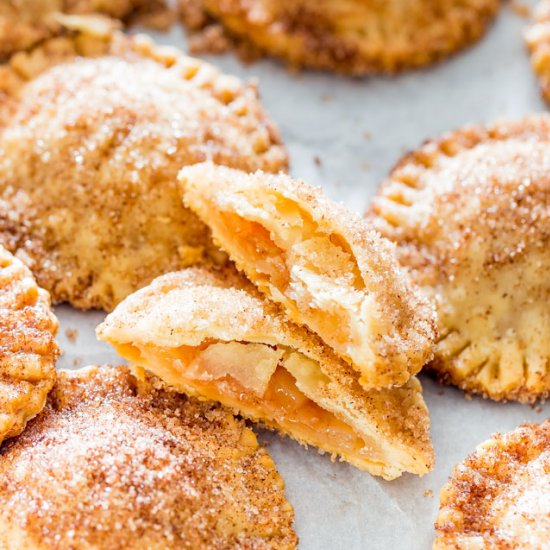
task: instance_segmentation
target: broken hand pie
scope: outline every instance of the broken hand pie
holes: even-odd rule
[[[255,88],[218,72],[214,67],[169,48],[156,46],[144,37],[129,37],[93,26],[89,18],[78,18],[79,29],[68,31],[66,36],[46,41],[31,52],[17,54],[0,71],[0,241],[32,267],[39,283],[51,292],[54,302],[67,301],[79,308],[112,309],[121,299],[163,273],[201,262],[223,262],[225,258],[212,243],[207,227],[190,211],[183,206],[176,178],[180,167],[207,160],[248,170],[261,169],[272,171],[286,170],[287,158],[277,133],[263,111]]]
[[[472,127],[449,134],[427,144],[401,161],[381,188],[369,216],[375,227],[397,244],[401,262],[408,267],[413,278],[436,303],[440,335],[432,367],[443,381],[453,383],[470,392],[479,393],[494,399],[513,399],[526,402],[547,396],[550,390],[550,278],[550,117],[543,115],[512,122],[502,122],[486,127]]]
[[[527,424],[505,435],[495,435],[477,448],[475,452],[456,468],[449,482],[441,491],[441,506],[436,525],[438,536],[433,546],[434,550],[469,549],[511,549],[524,550],[548,548],[550,537],[550,419],[540,424]]]
[[[23,434],[5,444],[0,455],[0,548],[14,550],[87,549],[154,549],[259,548],[289,550],[296,547],[297,537],[292,529],[293,511],[284,494],[284,484],[267,452],[259,447],[254,433],[226,410],[216,405],[202,403],[165,389],[152,376],[138,380],[125,368],[89,367],[75,372],[61,372],[44,411],[31,422]]]
[[[270,299],[281,304],[291,320],[314,331],[339,355],[351,364],[361,375],[359,381],[365,388],[380,388],[403,384],[431,358],[431,347],[435,336],[433,307],[412,288],[404,271],[398,266],[392,245],[369,228],[365,222],[342,206],[326,198],[320,190],[284,175],[248,174],[206,163],[182,170],[179,177],[184,193],[184,201],[210,226],[215,241],[258,288]]]
[[[402,69],[430,64],[476,41],[481,37],[500,8],[500,0],[415,0],[404,2],[397,0],[374,1],[358,0],[180,0],[182,18],[190,28],[211,25],[218,21],[229,35],[262,52],[285,59],[293,66],[330,70],[351,75],[361,75],[379,72],[392,73]]]
[[[419,382],[413,378],[404,387],[378,391],[366,391],[358,384],[356,373],[310,332],[289,322],[276,306],[264,300],[250,283],[234,271],[210,272],[197,268],[189,268],[183,271],[164,275],[123,301],[98,329],[98,336],[113,345],[118,353],[135,365],[149,370],[180,391],[203,398],[218,401],[245,416],[291,436],[302,443],[314,445],[376,475],[391,479],[406,471],[421,474],[428,472],[434,462],[429,433],[429,419]]]
[[[59,352],[55,339],[58,323],[50,308],[50,299],[48,293],[38,287],[30,271],[17,259],[0,246],[0,444],[7,438],[18,435],[24,428],[27,421],[40,412],[45,404],[47,395],[55,382],[56,376],[55,365]]]

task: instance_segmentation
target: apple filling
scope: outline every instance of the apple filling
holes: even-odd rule
[[[385,454],[379,443],[367,435],[358,436],[350,425],[330,411],[320,406],[315,399],[329,380],[321,371],[317,363],[297,352],[283,347],[272,347],[266,344],[231,342],[210,342],[198,347],[183,346],[176,348],[159,347],[151,345],[137,347],[130,344],[116,345],[117,351],[137,366],[142,367],[152,372],[177,389],[205,399],[217,401],[238,411],[242,415],[289,434],[301,442],[314,445],[327,452],[340,455],[351,463],[361,467],[383,464]]]

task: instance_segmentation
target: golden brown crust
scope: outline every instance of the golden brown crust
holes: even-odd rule
[[[208,271],[198,268],[189,268],[183,271],[160,276],[150,285],[125,299],[97,330],[98,336],[114,345],[123,356],[163,378],[170,373],[170,382],[186,392],[204,397],[200,385],[193,385],[186,377],[186,365],[176,359],[175,370],[165,371],[159,358],[184,347],[202,348],[216,342],[235,342],[249,344],[264,344],[275,350],[303,355],[320,367],[321,373],[315,375],[317,403],[349,425],[363,439],[364,451],[351,455],[341,448],[328,448],[292,429],[281,425],[277,415],[268,418],[257,413],[266,394],[255,393],[246,395],[245,406],[235,406],[238,412],[285,433],[304,443],[319,446],[324,450],[342,457],[356,466],[389,479],[399,476],[405,471],[421,474],[428,472],[433,467],[433,453],[429,432],[429,418],[419,382],[414,378],[401,388],[377,391],[365,391],[359,384],[357,374],[309,331],[288,321],[276,306],[264,299],[248,281],[234,270]],[[241,385],[238,391],[244,400],[246,389]],[[264,376],[268,381],[274,373],[272,369]],[[249,384],[253,373],[248,373],[244,382]],[[279,356],[280,364],[285,364]]]
[[[160,274],[196,263],[225,261],[225,257],[212,243],[206,226],[183,205],[175,176],[180,167],[207,159],[247,170],[279,171],[287,168],[287,157],[277,132],[261,108],[256,88],[217,71],[214,67],[169,48],[156,46],[143,36],[129,38],[111,31],[106,21],[83,17],[64,20],[81,28],[61,38],[49,40],[33,51],[13,56],[8,65],[0,68],[0,242],[29,262],[40,284],[51,292],[54,302],[67,301],[79,308],[112,309],[119,300]]]
[[[411,286],[408,277],[398,266],[392,246],[369,227],[364,221],[341,205],[330,200],[318,189],[284,175],[250,174],[206,163],[182,169],[179,177],[184,190],[184,201],[209,225],[215,240],[252,282],[270,299],[281,304],[292,320],[311,329],[361,374],[360,383],[367,389],[402,385],[432,357],[432,346],[435,336],[433,307]]]
[[[433,63],[476,41],[482,36],[500,8],[500,0],[448,0],[436,2],[425,0],[404,3],[400,1],[370,2],[357,0],[179,0],[182,19],[192,30],[202,26],[213,37],[216,47],[220,40],[218,32],[212,32],[214,23],[218,21],[229,34],[271,55],[282,58],[294,67],[308,67],[355,75],[362,75],[381,72],[393,73],[406,68],[418,67]]]
[[[397,243],[401,262],[408,267],[414,279],[436,301],[441,339],[436,347],[434,361],[431,366],[443,380],[496,400],[511,399],[527,402],[546,397],[550,390],[550,349],[547,336],[550,329],[550,287],[546,274],[550,266],[550,181],[547,168],[550,161],[550,117],[544,115],[530,117],[514,122],[499,122],[486,127],[474,126],[448,134],[437,140],[428,142],[419,150],[403,159],[382,186],[368,216],[376,228]]]
[[[38,287],[30,271],[18,260],[0,246],[0,444],[7,438],[18,435],[24,428],[27,422],[42,410],[45,404],[47,395],[55,382],[56,376],[55,365],[59,352],[55,339],[58,323],[50,308],[50,299],[47,292]]]
[[[109,17],[126,20],[131,17],[142,17],[146,14],[150,15],[165,8],[163,0],[111,0],[107,2],[100,0],[5,0],[0,3],[0,59],[8,57],[18,51],[28,49],[40,42],[62,32],[62,28],[56,18],[59,13],[74,15],[91,14],[102,14]]]
[[[95,548],[114,550],[137,547],[156,549],[174,548],[246,548],[287,549],[296,547],[297,537],[292,529],[293,509],[284,497],[284,484],[267,452],[259,447],[254,433],[223,408],[198,402],[164,389],[151,377],[138,381],[126,368],[89,367],[75,372],[62,372],[43,413],[32,422],[21,436],[5,445],[0,453],[0,547],[11,550],[78,548],[83,550]]]
[[[506,435],[497,434],[481,445],[461,464],[455,468],[453,475],[441,492],[441,507],[436,523],[438,534],[433,549],[491,549],[500,550],[546,548],[550,537],[550,419],[540,424],[526,424]]]
[[[531,63],[533,70],[538,78],[541,92],[542,95],[547,102],[550,102],[550,1],[546,0],[540,0],[535,11],[533,20],[525,35],[526,42],[531,54]]]

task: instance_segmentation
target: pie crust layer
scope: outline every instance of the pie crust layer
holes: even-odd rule
[[[0,58],[5,58],[18,51],[30,48],[39,42],[51,37],[61,31],[57,15],[62,14],[75,15],[84,14],[100,14],[111,17],[126,20],[131,16],[142,15],[160,10],[164,7],[164,0],[111,0],[107,2],[100,0],[3,0],[0,4]]]
[[[497,434],[481,445],[461,464],[455,468],[453,475],[441,492],[441,506],[436,525],[438,535],[434,545],[435,550],[454,549],[507,549],[528,550],[536,548],[547,548],[550,536],[550,419],[540,424],[527,424],[506,435]]]
[[[397,0],[376,1],[356,0],[180,0],[180,9],[184,23],[191,29],[199,32],[203,28],[204,40],[199,41],[208,48],[216,50],[220,43],[220,33],[215,27],[220,25],[229,35],[266,54],[282,58],[295,67],[308,67],[355,75],[361,75],[384,72],[393,73],[403,69],[431,64],[478,40],[482,36],[500,8],[500,0],[446,0],[435,2],[428,0],[401,1]]]
[[[448,134],[427,144],[401,161],[381,188],[369,216],[375,227],[397,244],[401,262],[408,267],[414,279],[437,304],[440,337],[431,366],[442,380],[496,400],[510,399],[528,402],[548,396],[550,388],[550,281],[547,276],[550,265],[550,117],[542,115],[511,122],[500,122],[484,127],[471,127]]]
[[[259,447],[254,433],[226,410],[215,405],[202,403],[164,389],[152,378],[136,379],[126,368],[90,367],[74,372],[61,372],[47,406],[20,437],[9,441],[0,451],[0,548],[8,550],[43,550],[55,548],[106,549],[146,548],[156,550],[194,548],[251,548],[284,549],[296,548],[297,538],[292,528],[293,510],[284,495],[284,484],[267,452]]]
[[[392,245],[377,234],[360,218],[342,206],[330,200],[318,189],[284,175],[274,176],[259,172],[249,175],[237,170],[227,169],[207,163],[184,169],[179,173],[185,201],[211,229],[215,241],[258,288],[270,299],[281,304],[291,320],[317,333],[323,340],[360,373],[360,383],[366,388],[380,388],[403,384],[431,358],[435,319],[432,306],[412,286],[404,271],[398,267]]]
[[[59,352],[55,339],[58,323],[50,308],[50,299],[47,292],[38,287],[30,271],[17,259],[0,246],[0,444],[6,439],[17,435],[22,431],[29,420],[41,411],[45,404],[47,395],[55,382],[56,376],[55,365]]]
[[[223,262],[226,258],[212,244],[207,227],[183,205],[176,177],[180,167],[207,160],[247,170],[279,171],[287,168],[287,157],[277,133],[261,107],[255,87],[220,73],[216,68],[169,48],[156,46],[143,36],[130,38],[111,30],[104,20],[82,17],[65,21],[78,28],[57,39],[49,40],[30,52],[15,55],[7,65],[0,67],[0,241],[30,264],[40,284],[51,292],[54,302],[67,301],[79,308],[112,309],[121,299],[162,273],[202,262]]]
[[[401,388],[368,392],[359,385],[355,371],[342,361],[311,332],[290,322],[275,305],[266,301],[249,282],[233,270],[215,272],[197,268],[189,268],[183,271],[162,276],[121,303],[97,330],[99,338],[111,343],[119,353],[133,364],[152,372],[174,388],[194,396],[220,402],[246,417],[289,435],[303,444],[310,444],[373,474],[392,479],[406,471],[421,474],[428,472],[434,463],[429,433],[429,418],[419,381],[414,378]]]

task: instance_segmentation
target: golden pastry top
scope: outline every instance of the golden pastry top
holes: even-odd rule
[[[527,424],[505,435],[497,434],[481,445],[461,464],[456,467],[450,482],[441,490],[441,507],[436,524],[438,535],[433,549],[460,548],[513,548],[522,549],[541,548],[548,542],[550,534],[550,419],[540,424]]]
[[[38,287],[30,271],[17,259],[0,246],[0,444],[5,438],[14,436],[22,431],[27,421],[38,413],[44,406],[47,394],[53,385],[56,377],[55,364],[60,351],[54,339],[59,323],[50,309],[50,298],[46,291]]]
[[[293,510],[284,497],[284,484],[267,452],[259,447],[254,433],[223,408],[195,401],[166,390],[154,378],[136,379],[126,368],[90,367],[76,372],[61,372],[46,409],[19,438],[7,444],[0,457],[0,545],[22,539],[19,548],[79,547],[83,549],[103,547],[118,549],[140,546],[150,548],[249,547],[294,548],[297,540],[292,528]]]

